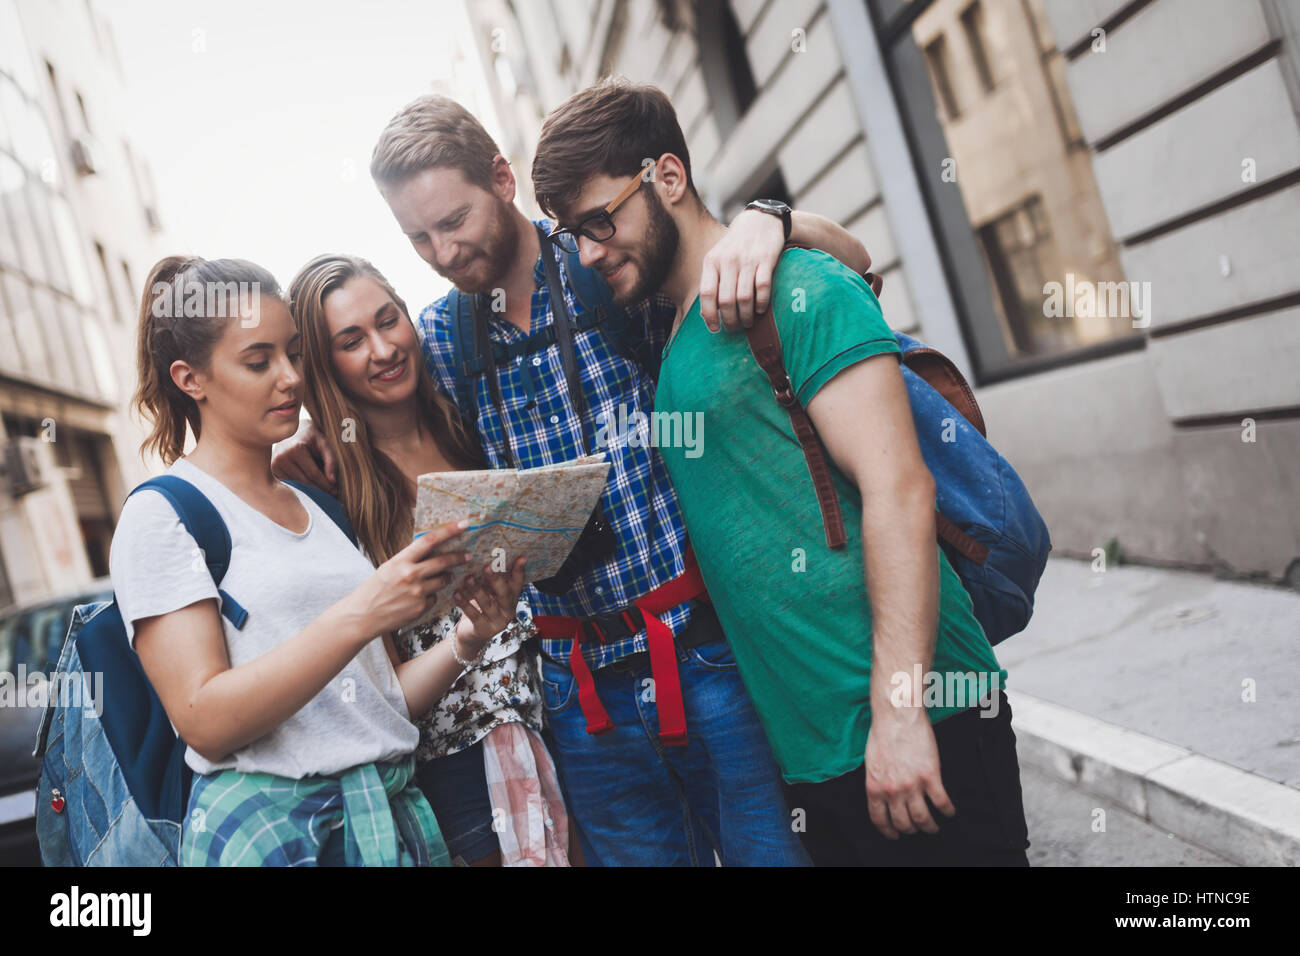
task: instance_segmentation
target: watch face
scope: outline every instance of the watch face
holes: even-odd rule
[[[765,199],[760,199],[752,201],[747,208],[753,208],[771,215],[778,217],[782,220],[785,239],[788,243],[792,230],[792,209],[786,204],[777,200]]]

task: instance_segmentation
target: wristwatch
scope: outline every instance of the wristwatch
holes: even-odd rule
[[[749,203],[745,208],[752,209],[779,217],[782,221],[785,241],[789,241],[792,229],[792,210],[790,206],[778,200],[764,199],[758,199]]]

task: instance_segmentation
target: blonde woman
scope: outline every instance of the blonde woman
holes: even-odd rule
[[[476,446],[468,440],[453,404],[435,390],[424,366],[419,339],[403,301],[370,262],[351,256],[321,255],[306,265],[290,284],[291,308],[302,332],[307,375],[305,405],[337,462],[337,493],[368,556],[378,564],[410,543],[417,476],[431,472],[486,467]],[[568,825],[553,763],[541,740],[541,702],[537,670],[523,645],[534,633],[527,603],[519,598],[514,620],[491,640],[482,656],[428,715],[420,719],[417,780],[433,806],[454,859],[469,865],[568,865]],[[460,611],[454,608],[440,618],[398,633],[397,652],[409,661],[450,639],[459,625]],[[511,571],[520,571],[524,558],[518,558]]]

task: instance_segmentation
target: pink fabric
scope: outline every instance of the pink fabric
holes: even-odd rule
[[[509,722],[496,727],[483,740],[485,773],[493,812],[493,826],[499,841],[503,866],[569,866],[567,817],[554,764],[539,734],[522,722]]]

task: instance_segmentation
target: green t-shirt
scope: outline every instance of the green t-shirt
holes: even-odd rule
[[[665,350],[655,412],[695,415],[697,442],[660,444],[706,584],[785,779],[791,783],[824,781],[854,770],[862,763],[870,721],[871,611],[864,581],[860,493],[831,463],[848,537],[846,549],[828,550],[812,481],[785,410],[777,403],[742,334],[710,334],[700,316],[698,299]],[[900,351],[873,293],[860,277],[824,253],[793,249],[784,254],[774,275],[772,302],[787,369],[800,403],[805,404],[840,371],[871,356]],[[934,691],[925,701],[932,723],[976,704],[976,694],[1005,686],[1005,677],[973,612],[969,595],[937,545],[940,573],[939,625],[931,671],[945,676],[943,688],[923,674],[917,692]],[[871,428],[871,409],[863,408],[859,427]]]

